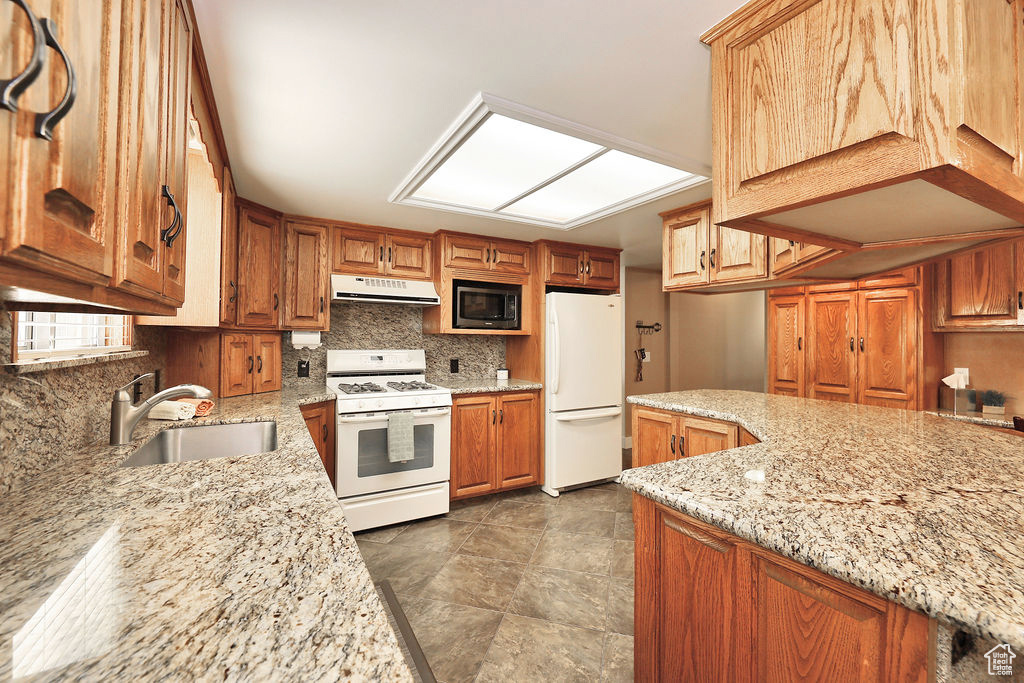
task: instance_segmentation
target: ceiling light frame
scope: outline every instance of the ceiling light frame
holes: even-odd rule
[[[569,230],[677,192],[711,182],[711,169],[704,163],[663,152],[487,93],[478,93],[467,107],[388,198],[391,203],[472,215],[563,230]],[[477,208],[454,203],[418,198],[413,196],[422,184],[478,129],[491,114],[497,114],[599,145],[602,149],[491,210]],[[508,206],[577,170],[610,150],[615,150],[693,174],[687,178],[652,189],[565,222],[559,222],[499,212]]]

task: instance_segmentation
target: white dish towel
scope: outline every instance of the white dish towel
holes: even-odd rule
[[[414,448],[414,415],[410,412],[396,412],[388,414],[388,458],[390,462],[395,463],[407,462],[413,459],[415,455]]]
[[[153,407],[147,416],[154,419],[169,420],[182,420],[189,419],[195,416],[196,409],[196,405],[185,401],[164,401]]]

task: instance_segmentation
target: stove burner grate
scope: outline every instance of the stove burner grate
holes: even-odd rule
[[[372,382],[364,382],[366,383],[354,384],[339,384],[339,389],[343,392],[347,394],[377,393],[386,391],[384,387]]]
[[[403,382],[388,382],[387,385],[390,388],[401,392],[431,390],[435,389],[436,387],[427,383],[419,381],[407,381]]]

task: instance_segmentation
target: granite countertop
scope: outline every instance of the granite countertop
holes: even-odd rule
[[[539,390],[543,388],[543,384],[526,380],[511,378],[507,380],[499,380],[493,377],[478,377],[474,378],[444,379],[433,383],[451,390],[453,395],[483,393]]]
[[[324,387],[310,392],[277,392],[220,400],[210,417],[180,422],[142,421],[130,446],[99,445],[71,457],[66,464],[7,494],[0,503],[0,678],[34,675],[43,679],[178,679],[413,680],[299,410],[300,405],[335,399]],[[117,467],[133,450],[161,430],[175,425],[276,420],[279,447],[271,453],[137,468]]]
[[[963,412],[956,414],[948,410],[939,410],[937,411],[927,411],[931,414],[937,415],[946,419],[949,419],[992,427],[996,427],[1010,429],[1014,429],[1014,425],[1012,416],[989,414],[975,411]]]
[[[831,575],[936,618],[949,625],[1020,648],[1024,645],[1024,441],[1018,436],[944,419],[933,414],[748,392],[704,390],[627,397],[629,403],[736,422],[762,441],[758,444],[624,471],[621,482],[633,491]],[[764,472],[763,484],[744,475],[753,471]]]

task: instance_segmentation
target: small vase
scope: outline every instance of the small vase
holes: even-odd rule
[[[983,411],[982,409],[983,414],[1005,415],[1005,406],[996,406],[982,405]]]

